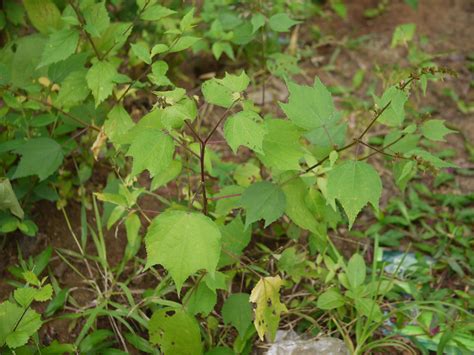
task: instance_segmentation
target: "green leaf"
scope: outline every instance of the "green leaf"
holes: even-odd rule
[[[16,196],[12,188],[10,181],[6,178],[0,178],[0,210],[8,209],[11,213],[21,219],[25,218],[24,217],[24,212],[20,205]]]
[[[355,301],[355,305],[356,309],[359,314],[368,318],[372,320],[373,321],[378,322],[382,320],[383,315],[378,304],[372,299],[368,298],[357,298]]]
[[[335,199],[339,200],[349,220],[349,227],[351,228],[358,214],[368,202],[377,210],[382,190],[382,183],[379,175],[375,169],[370,165],[362,161],[351,160],[337,166],[328,173],[327,188],[326,198],[335,211],[336,209]]]
[[[247,147],[258,153],[264,154],[262,149],[263,139],[266,132],[264,127],[257,122],[261,120],[260,116],[256,112],[247,110],[246,111],[242,111],[228,118],[224,126],[224,135],[229,145],[235,154],[236,154],[240,144]]]
[[[300,21],[296,21],[292,19],[285,13],[280,13],[274,15],[270,17],[269,21],[269,25],[272,30],[278,32],[288,32],[291,27],[299,23],[300,23]]]
[[[248,87],[250,80],[244,71],[239,75],[234,75],[226,73],[224,78],[220,79],[214,78],[204,82],[201,88],[203,94],[206,101],[212,104],[227,108],[231,107],[234,102],[241,98],[241,92],[245,90]]]
[[[416,25],[412,23],[407,23],[409,24],[403,24],[396,27],[392,37],[391,46],[393,48],[401,44],[406,46],[413,38],[415,33],[416,27]]]
[[[201,281],[195,288],[191,288],[188,293],[189,297],[187,300],[187,311],[193,315],[200,314],[207,317],[214,308],[217,302],[217,296],[216,292],[210,289],[206,284],[206,283]]]
[[[142,125],[143,119],[133,128],[134,138],[126,155],[133,158],[132,176],[136,176],[146,169],[150,172],[150,176],[153,177],[167,169],[173,159],[174,145],[173,139],[158,128],[150,128],[143,124]]]
[[[142,42],[137,42],[139,43],[135,43],[131,44],[131,49],[134,55],[136,56],[144,62],[150,65],[152,61],[150,51],[148,47]]]
[[[206,216],[196,213],[190,213],[182,211],[166,211],[154,219],[149,227],[145,238],[145,242],[147,254],[146,268],[156,264],[161,264],[170,274],[174,281],[179,292],[184,281],[191,275],[199,270],[204,269],[211,273],[215,271],[219,258],[221,250],[221,234],[218,228],[214,222]]]
[[[95,100],[95,107],[98,107],[99,104],[112,94],[113,87],[114,85],[113,81],[117,73],[115,67],[110,63],[106,61],[96,61],[88,71],[86,78],[88,85],[91,90]]]
[[[256,13],[252,16],[251,20],[252,28],[252,33],[254,33],[258,31],[259,29],[265,25],[266,20],[265,16],[260,13]]]
[[[140,18],[146,21],[157,21],[163,18],[171,15],[177,12],[168,8],[155,4],[151,6],[148,6],[143,12]]]
[[[289,170],[300,170],[299,160],[303,157],[304,153],[303,147],[300,143],[300,134],[295,125],[288,121],[277,119],[267,119],[265,122],[267,133],[264,137],[263,144],[262,144],[264,155],[259,155],[259,159],[268,167],[284,171]]]
[[[173,160],[168,167],[154,177],[151,184],[151,190],[155,190],[167,184],[178,177],[182,170],[182,162],[179,160]]]
[[[96,3],[86,7],[83,12],[83,15],[86,23],[84,29],[94,37],[100,37],[109,26],[110,24],[110,19],[107,10],[105,6],[105,1]]]
[[[69,74],[63,81],[57,98],[57,102],[60,106],[69,108],[77,104],[82,103],[86,99],[90,92],[86,79],[86,75],[87,71],[84,69],[80,69],[82,70],[75,71]]]
[[[61,14],[59,10],[53,1],[49,0],[23,0],[24,5],[28,16],[31,22],[36,29],[40,32],[44,34],[48,33],[51,30],[56,30],[60,28],[61,22]]]
[[[44,180],[56,171],[61,166],[63,159],[63,153],[60,145],[55,140],[45,137],[29,139],[25,144],[15,150],[15,153],[19,154],[22,156],[12,179],[15,179],[27,176],[36,175],[40,178],[40,181]]]
[[[303,85],[299,85],[291,82],[287,85],[290,93],[288,104],[280,103],[281,108],[289,119],[299,127],[310,130],[333,124],[340,118],[336,110],[330,93],[322,83],[319,78],[315,78],[313,87]]]
[[[177,40],[175,44],[170,46],[169,51],[169,53],[172,53],[182,51],[188,49],[201,39],[200,37],[186,36],[182,36]]]
[[[347,279],[353,290],[364,283],[366,276],[366,266],[363,258],[361,255],[356,253],[351,258],[348,263],[346,273]]]
[[[8,347],[13,349],[22,346],[26,344],[29,338],[29,334],[23,331],[13,331],[13,332],[9,334],[6,338],[6,343]]]
[[[319,296],[317,302],[317,307],[323,310],[329,310],[337,308],[342,306],[345,304],[345,300],[343,296],[340,294],[338,290],[334,289],[329,289]]]
[[[281,313],[287,311],[286,306],[280,302],[280,296],[279,292],[283,282],[279,276],[274,277],[267,277],[261,278],[253,289],[250,296],[250,302],[256,303],[255,316],[254,324],[259,336],[260,340],[263,340],[266,334],[270,341],[274,340],[279,323]]]
[[[30,336],[31,336],[41,327],[42,323],[40,315],[32,309],[27,309],[26,314],[24,309],[9,301],[6,301],[0,304],[0,348],[4,345],[10,335],[13,331],[26,334],[27,336],[26,340],[22,335],[21,339],[15,335],[11,335],[9,347],[16,347],[24,345]]]
[[[212,52],[216,60],[219,60],[222,54],[223,53],[224,53],[230,58],[235,61],[235,57],[233,49],[231,44],[227,42],[222,42],[221,41],[213,43],[212,48]]]
[[[222,249],[218,265],[220,268],[229,265],[234,264],[239,261],[239,257],[242,255],[243,251],[250,241],[252,232],[250,228],[245,228],[245,227],[239,215],[229,223],[221,227],[220,228],[222,236]]]
[[[231,185],[225,187],[213,196],[213,198],[218,198],[216,204],[215,213],[220,216],[225,216],[234,209],[240,208],[240,195],[244,190],[244,186]],[[220,197],[228,196],[233,195],[230,197],[222,198]],[[247,186],[251,184],[249,183]]]
[[[378,122],[382,123],[389,126],[394,127],[401,126],[405,118],[405,112],[404,105],[408,99],[408,95],[406,93],[395,86],[391,86],[386,90],[381,98],[380,98],[374,96],[375,103],[377,104],[380,109],[384,107],[390,103],[386,110],[382,113],[378,119]]]
[[[285,195],[279,186],[267,181],[261,181],[263,182],[258,182],[251,185],[243,192],[241,199],[241,203],[246,212],[246,220],[245,224],[246,228],[252,223],[261,219],[265,219],[265,227],[266,227],[283,215],[286,205],[286,200]]]
[[[430,120],[424,122],[421,126],[421,131],[424,137],[433,141],[446,141],[444,136],[448,134],[456,132],[444,126],[445,121],[440,119],[434,119]]]
[[[42,53],[41,60],[37,67],[41,67],[67,59],[70,56],[75,53],[76,49],[79,39],[79,32],[74,29],[63,29],[55,32],[50,35]]]
[[[128,113],[122,105],[115,105],[111,111],[108,114],[103,127],[105,133],[112,143],[118,144],[118,139],[133,127],[134,125],[133,121]]]
[[[155,312],[148,323],[148,330],[151,343],[159,346],[163,354],[167,355],[180,354],[199,355],[203,352],[201,341],[200,329],[196,320],[182,309],[165,308]]]
[[[296,178],[283,185],[282,189],[286,197],[286,207],[285,212],[292,221],[301,228],[317,233],[318,229],[318,223],[315,217],[306,204],[306,199],[310,189],[306,186],[301,178]]]
[[[252,308],[249,299],[249,295],[245,293],[236,293],[230,295],[225,301],[221,311],[224,323],[226,324],[230,324],[236,328],[240,336],[243,337],[248,329],[252,322],[253,316]]]

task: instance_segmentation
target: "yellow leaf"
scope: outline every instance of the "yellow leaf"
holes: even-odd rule
[[[279,293],[283,280],[278,276],[274,277],[266,277],[259,280],[259,281],[252,291],[250,297],[250,302],[256,303],[255,316],[254,324],[258,333],[260,339],[264,340],[265,333],[272,342],[275,337],[279,322],[281,313],[287,311],[286,306],[280,302],[280,297]]]

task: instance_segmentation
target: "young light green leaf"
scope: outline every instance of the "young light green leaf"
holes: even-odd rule
[[[222,54],[223,53],[224,53],[230,58],[234,60],[235,60],[235,57],[233,49],[230,43],[226,42],[219,41],[214,43],[213,44],[211,50],[216,60],[219,60]]]
[[[109,26],[110,24],[110,19],[107,10],[105,6],[105,1],[93,4],[86,7],[83,11],[83,15],[86,23],[84,29],[94,37],[100,37]]]
[[[386,106],[389,102],[390,104],[380,116],[377,121],[389,126],[394,127],[401,126],[405,118],[405,112],[404,105],[408,99],[408,95],[402,90],[401,90],[395,86],[391,86],[386,90],[381,98],[374,96],[374,100],[380,109]]]
[[[104,123],[103,128],[105,133],[112,143],[118,144],[118,138],[120,137],[130,130],[134,125],[133,121],[128,113],[122,105],[115,105],[109,113],[108,112],[107,118]]]
[[[292,19],[285,13],[281,13],[271,16],[269,20],[269,24],[271,29],[277,32],[288,32],[291,27],[299,23],[300,23],[300,21],[296,21]]]
[[[323,310],[329,310],[337,308],[342,306],[345,304],[345,300],[343,296],[340,294],[338,290],[334,289],[329,289],[319,296],[318,300],[317,301],[317,307]]]
[[[271,342],[274,340],[279,323],[281,313],[288,311],[285,305],[281,303],[279,292],[283,282],[279,276],[275,277],[267,277],[261,278],[253,289],[250,296],[250,302],[256,303],[255,316],[254,324],[260,339],[263,340],[266,334]]]
[[[196,288],[191,288],[186,296],[185,300],[187,307],[188,312],[193,315],[200,314],[207,317],[214,308],[217,302],[217,295],[215,291],[210,289],[206,283],[201,281]]]
[[[445,126],[445,121],[440,119],[429,120],[424,122],[421,126],[421,131],[424,137],[430,140],[435,141],[446,141],[444,137],[445,135],[450,134],[455,132]]]
[[[79,39],[79,32],[74,29],[64,29],[55,32],[50,35],[42,53],[41,60],[38,66],[41,67],[67,59],[70,56],[75,52]]]
[[[256,13],[252,16],[251,20],[252,28],[252,33],[254,33],[258,31],[259,29],[265,25],[266,20],[265,16],[260,13]]]
[[[10,181],[6,178],[0,178],[0,210],[4,210],[8,209],[10,212],[22,220],[24,217],[24,212],[20,205],[16,196],[12,188]]]
[[[154,176],[151,185],[151,190],[155,190],[167,184],[171,181],[177,178],[181,172],[183,164],[180,160],[173,160],[168,167],[161,172]]]
[[[157,54],[163,53],[169,50],[169,48],[167,45],[163,44],[157,44],[153,46],[151,50],[151,57],[153,57]]]
[[[24,310],[24,308],[20,307],[14,303],[9,301],[6,301],[0,304],[0,348],[8,341],[8,346],[15,348],[23,345],[27,342],[28,338],[34,334],[42,325],[41,317],[38,313],[31,309]],[[18,334],[12,336],[10,335],[15,332],[20,332],[26,334],[26,340],[24,336],[17,337]]]
[[[322,83],[316,76],[313,87],[298,84],[291,82],[288,85],[290,95],[288,103],[279,103],[282,109],[290,120],[299,127],[310,130],[334,124],[340,118],[336,110],[330,93]]]
[[[97,61],[87,72],[86,78],[88,85],[91,90],[95,100],[95,105],[96,107],[103,101],[112,94],[113,86],[114,86],[113,81],[117,73],[115,67],[110,63],[106,61]]]
[[[15,150],[15,153],[20,154],[22,157],[12,178],[15,179],[27,176],[36,175],[42,180],[44,180],[52,174],[61,166],[63,159],[63,154],[61,146],[54,140],[49,138],[42,137],[28,140],[25,144]]]
[[[348,263],[346,273],[347,279],[350,286],[354,289],[363,284],[365,280],[366,276],[366,266],[363,258],[360,254],[356,253],[351,258]]]
[[[166,211],[154,219],[149,227],[145,238],[145,242],[147,253],[147,268],[156,264],[161,264],[170,274],[174,281],[179,292],[184,281],[191,275],[203,268],[212,274],[216,270],[221,250],[221,234],[219,229],[213,221],[207,217],[197,213],[190,213],[182,211]]]
[[[279,119],[267,119],[265,122],[267,134],[264,137],[262,146],[264,155],[259,155],[259,159],[268,167],[284,171],[289,170],[300,170],[299,160],[303,157],[304,153],[303,147],[300,143],[300,133],[293,123]]]
[[[258,182],[251,185],[243,192],[241,199],[241,203],[246,212],[246,219],[245,224],[246,228],[252,223],[261,219],[265,219],[265,227],[266,227],[283,215],[286,205],[286,200],[285,195],[279,186],[267,181],[261,181],[263,182]]]
[[[239,75],[234,75],[226,73],[225,77],[221,79],[214,78],[204,82],[201,88],[203,94],[206,101],[212,104],[227,108],[231,107],[233,103],[241,97],[240,93],[248,87],[250,80],[246,74],[243,72]]]
[[[341,204],[349,220],[349,227],[351,228],[358,214],[368,202],[377,210],[382,190],[382,183],[379,175],[375,169],[370,165],[362,161],[351,160],[339,165],[328,173],[326,198],[335,211],[336,209],[335,199],[337,199]]]
[[[166,308],[155,311],[148,324],[148,330],[151,344],[159,345],[160,349],[163,354],[202,354],[202,349],[200,329],[196,319],[181,309]]]
[[[249,326],[251,325],[253,316],[252,312],[252,308],[249,299],[249,295],[245,293],[236,293],[232,294],[226,299],[222,308],[222,314],[223,320],[225,324],[230,324],[236,328],[240,336],[243,337],[245,334]]]
[[[264,154],[262,147],[264,137],[266,132],[264,127],[257,122],[261,120],[260,116],[256,112],[247,110],[246,111],[242,111],[228,118],[224,126],[224,135],[233,152],[236,153],[240,145],[246,146],[247,147],[258,153]]]

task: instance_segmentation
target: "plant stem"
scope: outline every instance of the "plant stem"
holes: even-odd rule
[[[80,26],[81,30],[86,37],[88,41],[91,45],[98,60],[101,61],[102,57],[99,52],[92,39],[89,33],[85,30],[84,25],[85,27],[85,21],[76,4],[74,4],[74,1],[70,0],[69,3],[73,9],[80,23]]]
[[[205,155],[206,143],[202,142],[200,146],[200,172],[201,178],[202,200],[202,210],[203,214],[207,216],[208,214],[208,202],[205,183],[206,185],[205,176]]]

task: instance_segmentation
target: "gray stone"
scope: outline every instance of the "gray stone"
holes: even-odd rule
[[[348,355],[349,351],[343,341],[339,339],[330,337],[326,337],[304,340],[299,337],[294,331],[278,331],[275,341],[271,346],[266,355]]]

